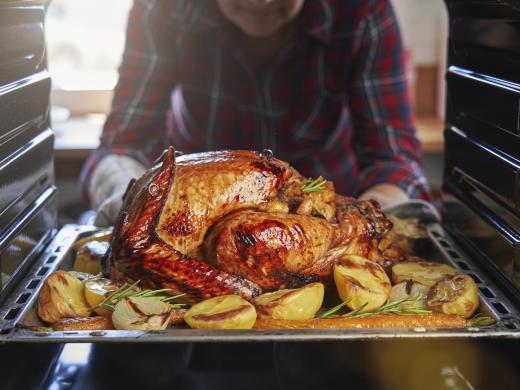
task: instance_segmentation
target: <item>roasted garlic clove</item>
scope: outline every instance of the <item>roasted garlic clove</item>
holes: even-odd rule
[[[163,330],[169,325],[171,312],[172,309],[170,305],[156,298],[134,297],[129,297],[121,299],[116,305],[112,317],[112,321],[115,328],[121,330]]]
[[[428,308],[434,311],[449,314],[454,314],[469,318],[475,313],[479,306],[478,288],[475,282],[469,275],[459,274],[445,277],[436,283],[431,289],[428,294],[427,302]]]
[[[398,305],[403,309],[424,309],[426,306],[426,301],[429,288],[421,283],[411,280],[407,280],[397,284],[392,287],[390,294],[389,301],[392,302],[403,300],[408,300]]]

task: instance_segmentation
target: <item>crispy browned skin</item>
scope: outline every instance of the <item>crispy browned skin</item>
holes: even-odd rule
[[[202,242],[205,233],[214,221],[232,210],[250,207],[255,204],[266,203],[277,194],[277,190],[284,182],[287,172],[283,165],[276,160],[269,161],[258,154],[251,152],[219,152],[195,155],[180,161],[179,177],[174,176],[176,171],[174,151],[171,147],[163,157],[161,162],[143,176],[138,182],[132,183],[124,198],[124,204],[114,231],[111,250],[108,256],[108,264],[114,271],[115,276],[123,275],[134,280],[141,280],[143,284],[153,287],[171,288],[174,293],[182,292],[187,294],[186,298],[196,300],[227,294],[237,294],[249,299],[262,292],[257,285],[239,276],[227,273],[187,253],[197,248],[192,242]],[[195,173],[181,167],[188,162],[194,169]],[[191,192],[200,193],[200,200]],[[220,166],[220,174],[215,165]],[[212,174],[204,174],[206,170]]]
[[[336,238],[330,250],[321,257],[317,258],[314,263],[302,272],[305,274],[316,274],[326,283],[332,273],[332,267],[337,260],[344,254],[351,254],[361,256],[377,262],[386,267],[392,264],[392,259],[387,258],[382,255],[378,248],[378,243],[391,227],[391,223],[384,215],[381,211],[379,205],[373,201],[357,201],[357,199],[336,195],[336,210],[338,226],[336,226]]]
[[[333,264],[344,254],[354,254],[366,257],[384,265],[388,261],[378,250],[378,242],[391,227],[391,222],[387,220],[376,203],[369,201],[358,201],[353,198],[337,196],[334,205],[338,224],[334,224],[321,217],[304,214],[269,213],[248,210],[231,214],[217,223],[205,241],[204,253],[207,260],[216,264],[222,269],[248,278],[266,289],[293,288],[320,279],[326,282],[331,274]],[[302,208],[298,205],[297,212]]]
[[[206,241],[205,248],[205,254],[208,260],[213,259],[219,267],[229,272],[246,277],[266,289],[289,288],[298,287],[316,279],[315,275],[302,272],[307,268],[311,267],[316,259],[320,258],[330,249],[335,238],[335,228],[323,218],[319,218],[294,214],[272,213],[249,211],[243,211],[230,215],[216,224]]]
[[[202,243],[207,230],[211,225],[223,216],[233,211],[254,207],[267,203],[278,195],[278,190],[285,181],[289,172],[286,168],[286,164],[276,160],[268,161],[256,153],[244,151],[220,151],[187,155],[176,158],[175,165],[175,177],[160,217],[157,232],[158,236],[177,250],[186,254],[198,248]]]
[[[258,153],[245,151],[225,151],[204,153],[175,157],[171,147],[159,163],[136,182],[131,184],[124,198],[124,204],[115,228],[107,264],[114,277],[137,280],[152,288],[170,288],[173,293],[186,293],[188,299],[194,301],[224,294],[238,294],[247,299],[259,294],[262,287],[266,290],[297,286],[319,279],[326,281],[337,258],[346,253],[364,256],[381,263],[387,261],[378,249],[379,241],[392,226],[375,202],[361,201],[336,195],[331,182],[326,183],[325,191],[310,193],[302,192],[302,176],[286,163]]]
[[[338,329],[345,328],[413,328],[417,327],[426,328],[463,328],[467,327],[467,321],[461,316],[436,313],[425,315],[376,315],[365,317],[316,318],[308,320],[287,320],[265,319],[258,319],[253,327],[261,329],[290,329],[313,328],[317,329],[330,328]]]
[[[337,217],[340,229],[340,234],[337,245],[340,246],[348,246],[347,253],[365,257],[374,260],[378,260],[379,255],[378,244],[381,239],[391,228],[392,224],[385,216],[382,212],[377,202],[371,200],[365,201],[358,201],[352,198],[337,196],[336,200],[337,208]]]

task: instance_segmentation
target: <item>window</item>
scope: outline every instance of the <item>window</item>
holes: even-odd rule
[[[111,93],[117,80],[117,68],[120,62],[124,43],[124,36],[127,17],[132,0],[53,0],[48,8],[46,20],[46,32],[49,67],[53,81],[52,104],[67,109],[73,116],[89,113],[104,113],[108,110],[111,98]]]

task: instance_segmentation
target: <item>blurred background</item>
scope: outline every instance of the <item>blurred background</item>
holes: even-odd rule
[[[112,92],[117,80],[117,71],[123,48],[127,15],[133,0],[53,0],[48,10],[46,24],[49,66],[53,78],[52,103],[52,124],[56,134],[55,157],[56,181],[60,190],[59,209],[60,223],[76,222],[77,218],[88,207],[81,202],[77,181],[82,164],[92,149],[97,146],[99,135],[111,102]],[[435,192],[438,193],[442,177],[442,157],[443,141],[442,130],[444,106],[444,80],[447,27],[447,16],[443,0],[392,0],[400,24],[408,58],[408,75],[414,99],[418,135],[422,143],[427,172]]]

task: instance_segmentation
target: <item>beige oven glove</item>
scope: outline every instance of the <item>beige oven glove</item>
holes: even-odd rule
[[[142,176],[147,169],[141,163],[131,157],[115,155],[108,155],[100,161],[93,173],[90,181],[89,192],[92,207],[96,210],[96,217],[94,223],[97,226],[113,226],[122,205],[122,198],[130,180]]]

